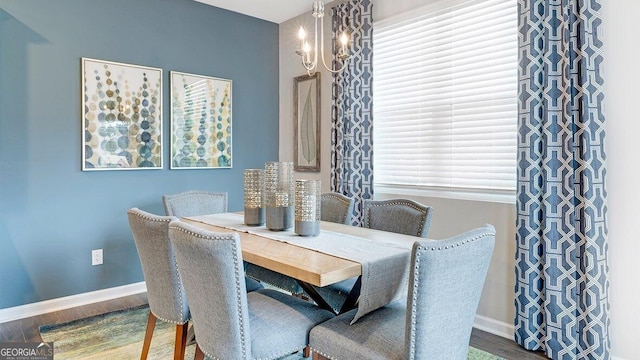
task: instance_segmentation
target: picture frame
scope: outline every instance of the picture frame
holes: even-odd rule
[[[175,71],[170,71],[171,99],[171,154],[170,169],[219,169],[232,167],[232,80]]]
[[[130,170],[163,169],[162,122],[162,69],[81,57],[82,101],[82,171],[109,170]]]
[[[316,74],[299,76],[294,78],[294,171],[305,172],[320,172],[320,133],[321,125],[320,121],[321,113],[320,109],[321,95],[321,91],[320,72],[314,73]]]

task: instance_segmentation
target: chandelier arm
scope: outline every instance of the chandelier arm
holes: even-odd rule
[[[346,61],[339,69],[335,70],[334,70],[330,68],[326,65],[324,54],[324,48],[323,46],[321,51],[322,53],[321,55],[322,63],[326,70],[327,70],[332,73],[338,73],[342,71],[346,66]]]
[[[336,70],[333,70],[327,67],[326,64],[325,65],[323,60],[323,64],[326,69],[332,73],[338,73],[340,72],[345,68],[346,64],[347,63],[343,64],[343,66]]]
[[[325,69],[332,73],[337,73],[343,70],[346,64],[346,61],[339,70],[334,70],[328,67],[325,61],[324,46],[324,37],[323,24],[321,27],[321,44],[322,42],[321,51],[321,57],[322,63]]]
[[[309,71],[313,70],[314,66],[308,66],[307,62],[306,64],[303,58],[301,61],[302,66],[308,71]]]

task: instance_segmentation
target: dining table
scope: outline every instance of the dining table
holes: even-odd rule
[[[320,221],[320,233],[316,236],[299,236],[292,229],[273,231],[263,226],[245,226],[243,213],[222,213],[184,217],[180,219],[202,229],[217,232],[235,232],[239,234],[243,261],[260,266],[296,279],[303,288],[318,305],[335,312],[314,288],[323,287],[356,277],[357,280],[339,313],[358,307],[352,323],[366,314],[396,300],[406,297],[411,250],[416,240],[424,240],[413,236],[336,223]]]

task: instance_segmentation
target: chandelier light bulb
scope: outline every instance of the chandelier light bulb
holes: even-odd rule
[[[346,32],[343,32],[340,38],[340,41],[343,47],[346,47],[347,43],[348,45],[349,39],[347,35]]]
[[[303,27],[300,27],[300,28],[298,32],[298,36],[300,40],[304,40],[306,37],[306,32]]]
[[[348,58],[347,47],[349,40],[348,36],[347,36],[346,32],[343,32],[340,37],[341,48],[337,55],[340,59],[344,60]]]

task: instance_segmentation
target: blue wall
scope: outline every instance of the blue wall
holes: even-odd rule
[[[246,168],[263,167],[265,161],[278,159],[278,25],[205,5],[191,0],[120,0],[98,1],[74,0],[0,0],[0,309],[142,281],[143,277],[126,217],[126,210],[132,206],[163,215],[161,195],[192,189],[229,192],[229,210],[236,211],[242,209],[242,171]],[[163,68],[164,170],[81,172],[81,57]],[[210,170],[169,170],[169,70],[231,79],[233,83],[233,168]],[[91,266],[91,249],[104,248],[104,266]]]

